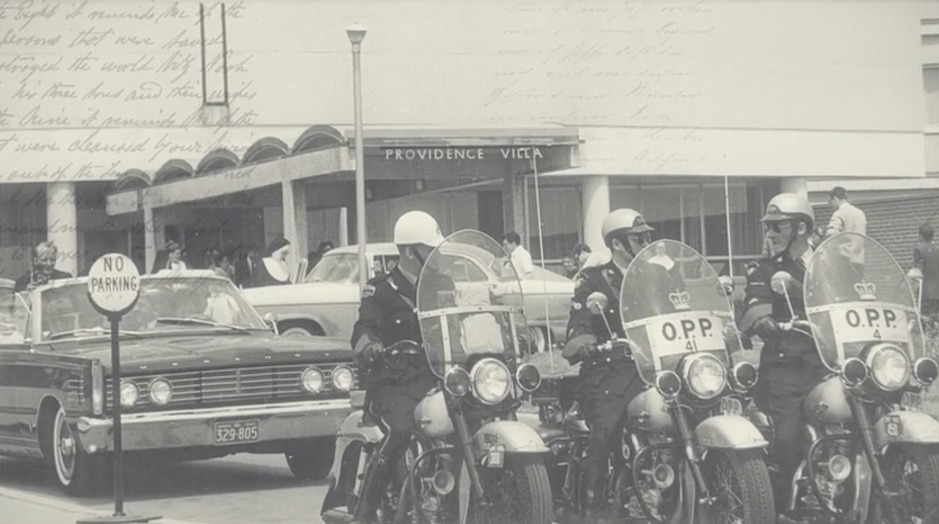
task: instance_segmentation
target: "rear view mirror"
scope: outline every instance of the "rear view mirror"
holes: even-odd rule
[[[603,293],[597,292],[593,292],[587,297],[586,304],[587,308],[595,315],[601,315],[607,306],[608,304],[608,298]]]
[[[794,281],[794,279],[791,274],[785,271],[778,271],[772,276],[771,285],[773,291],[779,294],[786,294],[790,288]]]
[[[277,320],[277,316],[272,313],[268,313],[263,316],[263,320],[265,323],[274,333],[279,335]]]

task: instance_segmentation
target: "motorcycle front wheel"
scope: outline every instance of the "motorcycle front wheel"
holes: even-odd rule
[[[776,519],[773,494],[768,471],[761,450],[734,450],[710,449],[702,464],[702,472],[712,500],[712,504],[699,504],[696,511],[699,515],[694,521],[706,524],[731,523],[756,524],[774,522]]]
[[[542,455],[517,454],[506,457],[504,467],[500,469],[492,468],[479,468],[480,479],[486,494],[488,504],[471,503],[469,521],[473,524],[504,524],[508,522],[522,524],[552,524],[553,516],[551,487]]]
[[[914,446],[898,446],[889,450],[879,462],[885,478],[887,490],[897,495],[888,497],[878,494],[872,495],[873,505],[868,523],[901,524],[939,524],[939,453],[933,448],[922,448]]]

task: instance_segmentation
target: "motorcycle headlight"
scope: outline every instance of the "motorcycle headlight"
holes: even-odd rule
[[[690,356],[684,367],[684,379],[693,394],[705,400],[713,399],[723,392],[727,382],[726,369],[723,363],[712,355],[706,353]]]
[[[733,367],[732,374],[735,384],[741,389],[748,390],[756,384],[758,380],[758,370],[754,365],[748,362],[740,362]]]
[[[321,371],[315,367],[309,367],[303,371],[300,378],[302,387],[307,391],[314,394],[318,393],[323,389],[324,383],[324,377]]]
[[[333,369],[331,376],[332,386],[338,391],[343,392],[347,392],[351,390],[354,384],[354,373],[348,366],[340,365]]]
[[[165,378],[159,377],[150,382],[148,390],[149,390],[149,398],[153,404],[161,406],[168,404],[172,398],[172,386]]]
[[[923,385],[931,385],[939,376],[939,366],[934,359],[927,357],[922,357],[913,363],[913,373],[915,378]]]
[[[540,371],[532,364],[524,364],[517,369],[516,378],[521,388],[526,392],[532,392],[538,389],[541,383],[541,378]]]
[[[879,344],[871,349],[867,356],[866,362],[871,371],[871,377],[876,385],[886,391],[895,391],[907,384],[910,374],[910,363],[906,354],[898,347],[892,344]]]
[[[476,395],[482,402],[492,405],[497,404],[507,397],[512,381],[508,368],[501,361],[489,357],[478,362],[473,368],[471,372],[473,388]]]
[[[120,402],[122,407],[130,408],[135,405],[139,398],[139,389],[136,384],[130,381],[121,381],[120,386]]]

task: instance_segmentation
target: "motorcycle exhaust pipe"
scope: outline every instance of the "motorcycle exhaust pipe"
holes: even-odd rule
[[[451,493],[455,486],[455,479],[452,473],[448,470],[443,469],[435,472],[431,480],[433,488],[438,495],[445,496]]]

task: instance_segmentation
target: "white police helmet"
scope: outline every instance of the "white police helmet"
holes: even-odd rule
[[[626,208],[622,208],[613,211],[605,218],[602,224],[601,231],[604,241],[609,245],[611,235],[615,233],[641,233],[655,231],[652,227],[647,225],[644,219],[640,213],[632,209]]]
[[[438,223],[432,216],[425,212],[421,211],[410,211],[401,216],[397,221],[395,225],[393,242],[399,246],[414,245],[422,244],[431,247],[436,247],[444,240]]]

